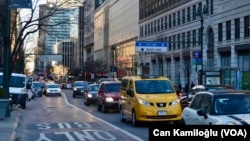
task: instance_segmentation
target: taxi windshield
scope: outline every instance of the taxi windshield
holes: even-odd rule
[[[169,81],[165,80],[139,80],[135,81],[135,83],[136,93],[141,94],[160,94],[173,93],[175,92],[173,87]]]

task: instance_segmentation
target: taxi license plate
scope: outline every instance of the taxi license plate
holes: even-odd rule
[[[167,112],[165,111],[158,111],[158,115],[161,116],[167,115]]]

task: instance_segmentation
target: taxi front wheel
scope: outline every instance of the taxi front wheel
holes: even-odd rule
[[[134,110],[132,112],[132,123],[134,127],[135,127],[139,126],[139,122],[136,118],[136,114]]]

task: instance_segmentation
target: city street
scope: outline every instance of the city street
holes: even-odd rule
[[[115,112],[107,113],[105,114],[97,111],[95,106],[87,107],[83,105],[83,98],[81,97],[73,99],[72,95],[71,90],[65,90],[61,97],[60,96],[48,97],[45,96],[41,97],[37,97],[33,100],[27,103],[27,109],[21,111],[20,124],[17,130],[17,139],[20,141],[65,141],[104,140],[110,141],[117,140],[126,141],[131,140],[139,141],[148,140],[148,127],[143,127],[135,128],[129,123],[121,123],[119,119],[119,113]],[[138,137],[135,135],[141,135]]]

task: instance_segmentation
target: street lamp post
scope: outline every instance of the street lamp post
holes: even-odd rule
[[[208,8],[204,5],[203,9],[202,6],[197,9],[197,16],[201,17],[200,18],[201,27],[200,28],[200,36],[201,52],[201,58],[200,56],[201,62],[201,70],[199,72],[199,82],[198,82],[201,86],[203,82],[204,69],[203,66],[203,36],[204,24],[203,26],[204,20],[204,14],[207,14],[208,13],[207,9]]]
[[[115,68],[115,53],[114,55],[115,51],[115,46],[113,46],[111,47],[112,53],[112,61],[113,61],[111,69],[113,77],[114,80],[115,77],[115,70],[114,72]]]
[[[141,71],[142,75],[144,75],[144,68],[143,55],[144,48],[141,48],[141,69],[142,73]]]

